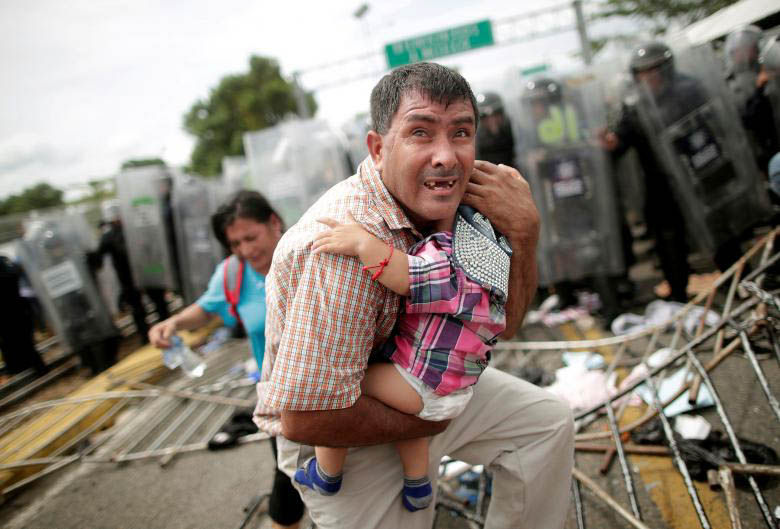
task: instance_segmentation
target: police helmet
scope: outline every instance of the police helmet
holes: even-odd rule
[[[780,74],[780,40],[779,42],[776,35],[770,39],[765,45],[762,50],[758,61],[763,65],[765,69],[776,74]]]
[[[114,199],[104,200],[100,205],[101,213],[101,220],[104,222],[112,222],[120,219],[120,208],[118,200]]]
[[[503,111],[503,103],[500,96],[493,92],[486,92],[477,94],[476,99],[480,117],[488,116]]]
[[[724,47],[726,58],[729,68],[733,71],[748,69],[752,69],[756,67],[759,54],[759,43],[762,36],[762,30],[758,27],[754,25],[739,26],[726,37]]]
[[[659,41],[651,41],[638,46],[632,51],[629,66],[632,74],[635,75],[639,72],[655,68],[669,68],[673,67],[673,54],[670,48],[665,44]]]
[[[550,78],[539,78],[527,82],[525,88],[523,95],[523,98],[530,101],[550,101],[560,99],[561,95],[561,84],[557,81]]]

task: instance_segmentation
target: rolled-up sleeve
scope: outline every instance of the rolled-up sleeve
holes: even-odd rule
[[[206,291],[194,302],[206,312],[220,316],[225,324],[229,326],[233,326],[237,323],[235,318],[230,313],[230,306],[225,297],[223,281],[224,268],[221,262],[216,268],[210,279]]]
[[[289,258],[290,268],[279,273],[289,274],[286,282],[289,286],[285,294],[287,300],[284,320],[265,402],[269,407],[281,410],[306,411],[348,408],[360,397],[360,385],[375,338],[378,307],[382,306],[386,291],[362,271],[357,258],[323,253],[312,254],[308,247],[294,251]]]

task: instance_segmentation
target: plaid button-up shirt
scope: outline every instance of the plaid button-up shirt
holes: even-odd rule
[[[346,223],[346,212],[350,211],[356,220],[377,237],[405,251],[421,237],[384,185],[368,157],[360,166],[356,174],[327,191],[282,238],[277,246],[266,284],[267,303],[266,346],[262,379],[258,386],[258,404],[254,418],[260,428],[272,434],[280,434],[279,410],[304,411],[340,409],[351,407],[361,394],[360,386],[370,353],[389,338],[400,310],[400,297],[371,279],[357,258],[325,253],[311,254],[311,245],[315,234],[328,228],[316,220],[327,216]]]
[[[452,258],[452,232],[438,232],[412,246],[409,257],[410,295],[405,304],[405,313],[401,314],[396,332],[383,351],[394,362],[422,381],[438,395],[446,395],[474,384],[488,363],[490,351],[506,325],[505,306],[489,290],[466,276],[463,270],[455,265]]]

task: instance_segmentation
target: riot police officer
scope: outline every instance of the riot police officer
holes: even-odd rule
[[[493,92],[485,92],[477,95],[477,102],[480,120],[476,141],[476,158],[496,164],[502,164],[515,167],[515,142],[510,121],[504,112],[504,105],[499,95]]]
[[[668,177],[654,153],[641,125],[634,100],[624,101],[621,118],[615,130],[602,135],[602,145],[617,157],[622,156],[631,146],[635,149],[645,176],[645,220],[654,239],[663,274],[671,289],[670,299],[682,302],[687,302],[686,290],[690,271],[687,259],[688,247],[684,230],[679,229],[684,224],[680,210],[672,194]],[[631,53],[630,70],[636,82],[643,83],[652,91],[668,93],[667,99],[673,100],[673,92],[684,91],[692,97],[699,91],[696,83],[689,79],[684,80],[685,86],[673,91],[675,76],[672,52],[666,45],[659,42],[652,42],[638,47]]]
[[[31,367],[40,375],[44,374],[47,369],[35,346],[33,335],[33,319],[29,304],[21,297],[19,288],[22,272],[19,266],[4,255],[0,255],[0,297],[3,301],[4,314],[0,321],[0,349],[5,366],[5,371],[11,374],[17,374]]]
[[[728,84],[738,108],[743,110],[747,99],[755,92],[756,81],[759,71],[759,44],[762,34],[761,29],[753,25],[739,26],[726,36],[724,47]]]
[[[74,216],[57,216],[38,221],[27,230],[23,239],[17,241],[17,248],[22,264],[58,335],[70,351],[80,356],[82,365],[96,374],[110,367],[116,360],[119,341],[119,334],[88,270],[85,251]]]
[[[540,78],[528,82],[521,96],[522,109],[517,116],[522,132],[519,154],[542,219],[538,256],[539,282],[542,287],[554,287],[563,306],[575,303],[574,287],[581,282],[591,283],[600,294],[604,316],[611,321],[620,311],[614,279],[625,272],[621,249],[617,202],[610,162],[605,153],[591,142],[592,132],[606,123],[606,108],[600,84],[589,76],[562,81],[549,78]]]
[[[663,273],[671,288],[671,300],[687,301],[686,288],[690,271],[687,259],[688,248],[685,231],[695,235],[703,247],[711,251],[716,265],[723,272],[741,256],[739,236],[763,215],[768,203],[757,191],[755,163],[741,154],[749,146],[733,108],[724,104],[717,70],[704,49],[692,48],[684,53],[688,70],[706,78],[706,84],[677,70],[671,48],[660,42],[649,42],[634,48],[629,65],[637,90],[624,100],[621,119],[614,131],[601,133],[601,145],[618,157],[631,147],[635,148],[645,175],[645,215],[648,226],[655,239]]]
[[[100,240],[96,251],[88,255],[91,267],[97,269],[102,267],[104,255],[109,254],[120,285],[120,300],[131,308],[132,316],[139,337],[143,343],[148,343],[147,335],[149,328],[146,322],[146,312],[142,298],[142,294],[136,286],[133,278],[119,210],[119,206],[116,200],[110,200],[101,204],[101,211],[102,219]],[[167,313],[167,308],[162,313]]]
[[[759,45],[762,34],[761,29],[753,25],[738,27],[726,37],[725,49],[728,73],[728,81],[744,127],[749,134],[758,166],[762,173],[766,173],[769,160],[780,147],[778,143],[778,126],[776,118],[780,109],[774,108],[779,104],[772,86],[772,68],[761,65]]]

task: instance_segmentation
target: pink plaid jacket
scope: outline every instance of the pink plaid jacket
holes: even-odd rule
[[[409,254],[410,295],[405,304],[405,312],[401,314],[396,333],[384,347],[383,352],[394,362],[422,381],[438,395],[443,396],[475,384],[479,376],[488,364],[490,352],[506,325],[505,308],[489,290],[467,277],[463,270],[455,266],[452,257],[452,232],[440,232],[429,236],[412,247]]]

